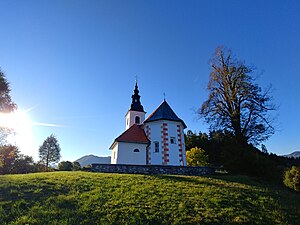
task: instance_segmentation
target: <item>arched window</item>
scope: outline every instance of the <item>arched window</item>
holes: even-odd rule
[[[140,152],[139,149],[134,149],[133,153],[134,152]]]
[[[154,152],[159,152],[159,142],[155,141],[154,143],[155,149],[154,147]]]
[[[136,124],[140,124],[140,117],[138,116],[135,117],[135,122]]]

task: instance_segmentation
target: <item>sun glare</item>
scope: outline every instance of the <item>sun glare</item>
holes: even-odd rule
[[[27,129],[31,129],[31,121],[25,112],[24,112],[17,110],[16,112],[10,113],[0,113],[0,126],[13,129],[16,133],[24,133],[22,132],[29,130]]]
[[[10,135],[8,138],[8,142],[14,144],[15,144],[21,149],[23,153],[27,153],[27,154],[34,150],[33,148],[32,150],[33,144],[32,123],[32,122],[28,115],[25,111],[18,110],[12,113],[0,113],[0,127],[9,128],[13,130],[14,134]]]

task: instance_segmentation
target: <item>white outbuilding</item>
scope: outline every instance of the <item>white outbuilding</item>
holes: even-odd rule
[[[186,166],[186,156],[184,140],[184,130],[186,126],[183,120],[178,117],[166,101],[164,100],[154,112],[145,120],[145,112],[142,105],[141,105],[139,92],[137,82],[132,97],[132,104],[126,115],[126,130],[118,137],[114,141],[110,148],[112,151],[111,163],[114,164],[150,165],[161,165]]]

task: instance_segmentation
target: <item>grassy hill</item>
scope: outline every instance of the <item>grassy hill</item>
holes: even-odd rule
[[[130,175],[76,172],[55,172],[21,175],[10,175],[0,176],[0,224],[300,224],[300,195],[280,187],[272,187],[249,178],[236,176],[196,177],[191,177],[164,175]]]

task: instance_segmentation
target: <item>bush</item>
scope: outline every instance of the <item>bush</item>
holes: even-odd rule
[[[186,155],[187,165],[190,166],[208,166],[208,156],[206,155],[204,150],[200,148],[196,147],[194,147],[187,151],[186,150]]]
[[[72,171],[73,167],[73,166],[72,162],[68,161],[63,161],[59,163],[58,166],[58,170],[63,171]]]
[[[77,171],[81,170],[81,166],[79,162],[75,161],[71,164],[73,165],[73,171]]]
[[[284,173],[284,179],[283,181],[284,185],[298,192],[300,191],[300,167],[292,166],[292,167],[287,169]]]

